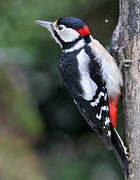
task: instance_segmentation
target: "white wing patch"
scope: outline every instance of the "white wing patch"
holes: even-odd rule
[[[96,101],[89,103],[92,105],[90,106],[94,106],[93,107],[98,105],[100,101],[102,95],[103,96],[105,97],[105,94],[102,92],[100,92],[97,99],[94,100]]]
[[[100,120],[101,120],[101,112],[100,114],[96,114],[96,118]]]
[[[83,97],[85,99],[89,101],[90,100],[92,100],[96,93],[97,87],[96,83],[90,78],[89,71],[89,65],[90,59],[88,55],[86,54],[84,49],[83,48],[77,56],[78,63],[78,67],[80,74],[80,83],[83,90],[82,98]]]
[[[104,98],[106,102],[107,99],[107,93],[105,93]]]
[[[110,119],[111,118],[107,117],[106,116],[105,125],[108,125],[110,123]]]
[[[98,114],[96,114],[96,118],[100,120],[101,120],[102,116],[102,111],[109,111],[109,110],[108,106],[102,106],[100,110],[100,113]],[[105,125],[109,124],[110,122],[110,118],[108,117],[106,117]]]
[[[106,136],[111,136],[111,132],[112,131],[108,130],[108,135]]]

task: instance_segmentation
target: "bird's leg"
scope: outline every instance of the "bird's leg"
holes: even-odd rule
[[[135,62],[140,61],[140,59],[135,60],[125,59],[124,55],[121,53],[120,58],[121,60],[119,66],[120,71],[121,71],[123,67],[128,68],[130,67],[130,64]]]
[[[129,68],[131,63],[135,62],[140,61],[140,59],[135,60],[125,59],[124,60],[120,62],[119,67],[119,68],[121,71],[124,65],[125,68]]]

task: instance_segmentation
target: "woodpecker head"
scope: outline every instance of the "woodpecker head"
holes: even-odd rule
[[[75,45],[78,41],[83,39],[85,41],[90,41],[90,32],[87,25],[80,19],[79,18],[71,17],[62,17],[64,18],[60,18],[54,22],[52,22],[36,20],[35,23],[40,24],[42,26],[43,26],[48,29],[51,33],[56,42],[64,49],[66,49],[73,45]]]

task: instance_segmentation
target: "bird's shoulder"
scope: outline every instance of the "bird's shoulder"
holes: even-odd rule
[[[94,39],[91,37],[91,42],[88,44],[92,51],[92,52],[96,57],[100,55],[101,57],[105,57],[105,60],[108,61],[115,61],[115,60],[110,54],[103,46],[98,40]]]

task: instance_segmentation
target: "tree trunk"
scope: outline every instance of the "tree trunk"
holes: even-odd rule
[[[135,61],[137,62],[132,62],[128,68],[123,68],[124,85],[123,90],[122,96],[122,100],[124,127],[125,140],[129,151],[130,162],[129,171],[129,175],[128,180],[140,180],[140,61]],[[122,60],[126,59],[135,60],[140,59],[140,0],[120,0],[120,8],[119,21],[117,25],[112,38],[111,53],[116,59]]]

